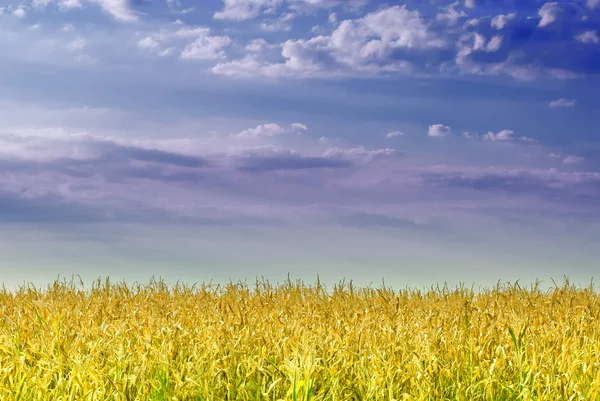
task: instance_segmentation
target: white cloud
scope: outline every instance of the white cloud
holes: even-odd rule
[[[380,157],[387,157],[397,155],[402,155],[396,149],[386,148],[374,150],[368,150],[362,146],[354,148],[330,148],[322,155],[327,158],[335,158],[351,160],[362,159],[368,162]]]
[[[501,46],[503,41],[503,37],[498,35],[494,35],[490,40],[487,45],[485,50],[489,52],[495,52],[499,50]]]
[[[465,0],[464,3],[465,7],[468,8],[475,8],[476,6],[476,1],[474,0]]]
[[[403,6],[394,6],[371,13],[361,18],[343,21],[330,36],[317,36],[307,40],[289,40],[282,44],[283,63],[270,64],[256,58],[248,57],[216,65],[212,71],[216,73],[230,75],[255,75],[300,77],[307,76],[324,76],[328,77],[360,73],[364,75],[390,72],[405,73],[411,71],[412,66],[410,61],[419,53],[422,59],[427,59],[429,52],[440,52],[446,41],[430,30],[428,25],[422,17],[419,11],[412,11]]]
[[[561,98],[550,102],[549,105],[550,108],[571,108],[575,106],[576,104],[576,99],[573,99]]]
[[[59,10],[64,12],[75,8],[81,8],[83,7],[80,1],[78,0],[63,0],[59,1],[58,6]]]
[[[173,53],[174,48],[170,47],[158,52],[157,54],[161,57],[164,57],[169,55]]]
[[[205,60],[218,59],[224,57],[225,54],[223,48],[231,44],[232,40],[227,36],[209,36],[209,29],[204,29],[200,36],[193,42],[187,45],[183,50],[181,54],[181,59],[192,60]]]
[[[19,18],[23,18],[26,16],[26,12],[23,6],[21,5],[18,6],[18,7],[13,10],[12,15],[13,15]]]
[[[79,38],[74,40],[69,43],[68,48],[70,51],[75,52],[81,50],[85,47],[86,43],[82,38]]]
[[[562,156],[553,152],[548,155],[548,156],[552,158],[562,158]]]
[[[272,9],[278,5],[281,1],[279,0],[223,0],[224,4],[223,10],[215,13],[213,17],[216,19],[233,20],[241,21],[255,18],[265,9]]]
[[[270,32],[279,31],[287,31],[291,29],[289,22],[295,18],[295,13],[286,13],[278,18],[274,21],[264,22],[260,24],[260,30]]]
[[[356,10],[370,1],[368,0],[223,0],[223,9],[217,12],[212,16],[216,19],[231,20],[239,21],[253,19],[263,14],[274,14],[278,8],[287,7],[293,10],[306,11],[316,8],[330,8],[336,6],[343,6],[350,10]]]
[[[600,38],[595,31],[591,30],[587,31],[580,34],[575,37],[576,40],[582,43],[591,44],[596,44],[600,43]]]
[[[240,76],[249,77],[257,74],[270,75],[274,76],[279,74],[272,74],[268,72],[262,62],[256,58],[251,56],[247,56],[242,59],[217,64],[211,69],[213,73],[228,76]]]
[[[246,50],[250,52],[261,52],[264,48],[268,46],[268,44],[265,39],[261,38],[254,40],[247,45],[245,47]]]
[[[456,58],[456,62],[460,68],[468,70],[469,72],[478,74],[481,73],[481,65],[475,65],[467,60],[470,54],[474,52],[485,52],[489,53],[498,51],[501,47],[503,42],[503,37],[499,35],[494,35],[488,42],[485,36],[477,32],[471,32],[461,36],[459,43],[459,49]]]
[[[59,10],[64,12],[74,8],[79,8],[83,7],[80,0],[32,0],[32,7],[38,9],[42,9],[46,7],[51,3],[56,1],[58,6]]]
[[[496,29],[500,30],[504,28],[507,24],[508,22],[512,20],[516,17],[516,13],[512,13],[504,15],[503,14],[495,16],[491,21],[491,26]]]
[[[463,26],[466,27],[474,27],[479,25],[481,21],[477,18],[473,18],[466,21]]]
[[[452,132],[450,127],[446,126],[442,124],[433,124],[435,125],[430,125],[428,129],[428,136],[431,137],[445,137],[451,135]]]
[[[572,155],[568,156],[563,159],[563,164],[575,164],[583,162],[585,160],[583,157]]]
[[[154,50],[159,49],[160,45],[156,40],[149,36],[138,41],[138,47],[142,48],[143,49]]]
[[[545,27],[551,24],[558,19],[559,13],[560,12],[559,3],[555,2],[546,3],[539,9],[538,14],[541,18],[538,24],[538,27]]]
[[[210,36],[210,28],[190,26],[179,27],[182,24],[174,24],[170,29],[164,28],[155,33],[140,39],[137,44],[140,48],[148,50],[153,52],[159,56],[163,57],[171,54],[179,48],[181,59],[187,59],[209,60],[221,58],[225,55],[223,48],[232,43],[231,39],[227,36]],[[190,44],[189,39],[195,39]]]
[[[131,9],[129,4],[129,0],[91,0],[96,3],[106,12],[112,15],[116,19],[122,22],[130,22],[138,20],[137,14]]]
[[[31,4],[33,8],[39,9],[42,8],[46,7],[49,3],[53,1],[54,0],[33,0]]]
[[[587,2],[587,6],[592,9],[599,8],[600,8],[600,0],[588,0]]]
[[[388,138],[392,138],[402,136],[404,136],[404,132],[398,131],[392,131],[394,132],[390,132],[385,136]]]
[[[470,140],[485,140],[495,142],[497,141],[502,142],[508,142],[517,139],[524,142],[531,142],[533,143],[538,142],[536,139],[522,136],[517,138],[512,130],[505,129],[497,133],[491,132],[491,131],[484,135],[480,135],[476,133],[464,132],[463,137]]]
[[[510,141],[514,139],[514,131],[505,129],[501,131],[496,134],[490,131],[485,136],[484,134],[483,139],[487,140],[496,141]]]
[[[187,39],[201,37],[209,35],[211,29],[203,27],[195,27],[188,26],[181,28],[169,35],[176,38]],[[167,35],[164,33],[163,31],[163,35]]]
[[[443,11],[436,15],[436,20],[441,21],[445,21],[451,24],[456,24],[460,18],[466,18],[468,15],[463,11],[456,11],[454,7],[461,3],[455,2],[443,8]]]
[[[308,128],[305,124],[299,123],[292,123],[291,126],[292,129],[295,130],[301,130],[305,131],[309,129]]]
[[[273,123],[266,124],[260,125],[254,128],[244,130],[234,136],[238,138],[251,139],[255,139],[275,136],[279,135],[284,132],[283,128],[277,124]]]

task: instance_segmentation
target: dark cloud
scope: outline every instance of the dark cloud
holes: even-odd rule
[[[495,173],[473,175],[452,173],[446,174],[425,174],[421,177],[426,185],[476,191],[481,193],[496,194],[504,194],[516,196],[533,196],[546,202],[560,203],[571,206],[578,205],[592,206],[595,210],[600,208],[600,176],[592,174],[588,175],[572,176],[568,175],[552,174],[541,175],[524,172],[517,174],[508,172],[503,174]]]
[[[69,222],[89,222],[106,220],[101,211],[94,208],[89,208],[77,203],[70,202],[65,199],[55,195],[51,195],[25,196],[18,193],[5,192],[0,191],[0,222],[9,223],[46,223]]]
[[[336,169],[349,167],[353,165],[353,161],[322,157],[308,157],[292,154],[288,155],[268,156],[257,156],[245,157],[241,159],[237,168],[242,171],[253,172],[263,172],[281,170],[300,170],[313,169],[332,168]]]
[[[102,155],[98,158],[103,161],[110,162],[130,159],[134,160],[160,164],[166,164],[181,167],[188,167],[192,168],[203,167],[208,164],[206,160],[197,156],[186,155],[178,153],[155,149],[150,149],[138,147],[123,145],[107,141],[93,141],[89,143],[93,149],[98,150]]]
[[[168,181],[193,181],[197,180],[202,168],[210,167],[210,163],[206,158],[157,149],[152,149],[120,144],[106,140],[86,140],[63,143],[56,142],[65,146],[77,145],[89,153],[88,157],[78,158],[61,156],[53,159],[29,160],[13,156],[9,158],[0,158],[0,167],[3,172],[30,173],[54,172],[77,178],[88,178],[98,175],[115,180],[121,180],[129,178],[144,178]],[[131,164],[135,161],[143,163],[139,164]]]

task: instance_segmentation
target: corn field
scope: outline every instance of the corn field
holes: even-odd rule
[[[600,295],[593,286],[577,288],[567,281],[548,290],[540,290],[538,285],[499,284],[489,289],[434,287],[427,289],[358,288],[344,281],[328,289],[319,282],[309,285],[289,280],[276,286],[263,280],[250,285],[242,283],[169,286],[157,279],[145,284],[111,283],[107,278],[85,288],[82,283],[62,280],[42,289],[29,285],[0,292],[0,400],[437,400],[600,400]]]

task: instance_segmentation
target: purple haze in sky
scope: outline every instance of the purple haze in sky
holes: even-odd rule
[[[600,205],[600,65],[600,2],[592,0],[549,2],[538,0],[513,1],[239,0],[169,0],[153,2],[118,0],[0,0],[0,244],[2,281],[9,286],[25,281],[44,284],[60,276],[79,274],[88,282],[98,277],[145,281],[155,274],[169,281],[223,281],[264,277],[276,281],[291,276],[310,281],[352,279],[361,284],[382,282],[398,287],[465,282],[491,286],[498,280],[571,280],[585,284],[599,271]]]

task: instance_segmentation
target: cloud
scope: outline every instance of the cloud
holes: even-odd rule
[[[423,174],[422,178],[428,185],[472,191],[486,193],[491,196],[498,196],[497,200],[501,199],[497,194],[506,194],[511,196],[522,195],[535,197],[540,204],[547,201],[565,204],[592,205],[593,200],[600,195],[600,173],[568,173],[560,172],[555,169],[540,170],[486,168],[488,169],[468,169],[461,171],[442,170]]]
[[[287,31],[291,30],[291,25],[288,23],[293,20],[296,16],[295,14],[290,12],[282,15],[275,20],[262,22],[260,25],[260,30],[270,32],[281,31]]]
[[[583,157],[572,155],[568,156],[563,159],[563,164],[577,164],[583,162],[585,159]]]
[[[445,137],[451,135],[452,132],[450,127],[440,124],[433,124],[435,125],[430,125],[428,129],[428,136],[431,137]]]
[[[82,8],[83,6],[80,0],[32,0],[32,7],[36,9],[43,9],[52,3],[56,2],[58,7],[59,11],[64,12],[68,11],[75,8]]]
[[[404,132],[398,131],[392,131],[394,132],[389,132],[386,136],[387,139],[401,136],[404,136]]]
[[[176,51],[180,51],[180,58],[184,60],[216,60],[225,57],[225,49],[234,42],[228,35],[212,35],[210,28],[195,26],[189,26],[182,24],[173,24],[167,28],[163,28],[156,32],[148,33],[137,42],[138,47],[156,54],[162,57],[172,54]],[[192,38],[192,42],[188,41]]]
[[[496,141],[510,141],[514,139],[514,131],[505,129],[497,133],[496,134],[490,131],[485,136],[484,134],[483,139],[487,140]]]
[[[599,44],[600,42],[600,38],[597,34],[596,31],[591,30],[582,33],[576,36],[575,39],[579,42],[587,44]]]
[[[39,9],[42,8],[46,7],[52,0],[33,0],[31,4],[33,8]]]
[[[484,135],[480,136],[476,135],[475,137],[467,135],[464,136],[470,139],[475,138],[480,138],[484,140],[488,140],[494,142],[507,142],[517,140],[517,139],[524,142],[529,142],[534,143],[538,142],[536,139],[528,137],[523,136],[519,137],[516,137],[514,131],[506,129],[497,133],[491,132],[491,131]]]
[[[75,52],[79,51],[85,48],[86,44],[86,41],[81,38],[79,38],[70,42],[67,47],[70,51]]]
[[[538,141],[533,138],[521,136],[522,137],[516,137],[514,131],[506,129],[500,131],[497,133],[490,131],[487,134],[481,135],[477,133],[463,132],[463,137],[470,140],[485,140],[495,142],[508,142],[517,140],[525,142],[537,143]]]
[[[593,9],[600,8],[600,0],[587,0],[587,6],[591,9]]]
[[[233,20],[239,21],[256,18],[261,13],[263,9],[273,9],[281,1],[277,0],[258,0],[254,1],[250,0],[223,0],[224,5],[223,10],[216,12],[213,17],[216,19]]]
[[[161,46],[160,45],[156,40],[149,36],[146,37],[138,41],[138,47],[139,47],[143,49],[155,50],[159,48]]]
[[[154,163],[171,165],[179,167],[185,167],[196,168],[208,165],[208,162],[203,157],[182,154],[156,149],[151,149],[132,146],[122,145],[107,141],[100,141],[96,142],[89,142],[91,148],[102,154],[102,159],[106,161],[127,160],[133,160]]]
[[[232,40],[227,36],[209,36],[210,29],[206,28],[200,32],[193,32],[200,35],[194,41],[186,46],[181,53],[181,58],[187,60],[206,60],[219,59],[224,57],[225,53],[223,49],[232,43]]]
[[[316,8],[331,8],[337,6],[343,6],[350,9],[358,9],[370,0],[223,0],[223,9],[213,14],[214,19],[240,21],[253,19],[263,14],[271,14],[275,13],[277,9],[286,8],[293,10],[304,11]]]
[[[446,41],[431,31],[419,11],[409,10],[404,6],[394,6],[370,13],[361,18],[342,21],[330,36],[319,36],[308,39],[288,40],[282,44],[281,56],[286,61],[279,63],[269,63],[251,56],[240,59],[218,64],[213,68],[213,72],[226,75],[263,75],[275,77],[288,76],[294,77],[315,76],[335,76],[351,74],[360,72],[369,74],[390,73],[405,73],[411,70],[412,64],[416,62],[424,64],[431,60],[438,60]]]
[[[271,137],[279,135],[284,132],[283,128],[277,124],[273,123],[258,125],[257,127],[244,130],[235,135],[237,138],[248,139],[256,139],[260,138]]]
[[[383,225],[388,221],[401,228],[405,218],[415,222],[438,218],[452,219],[463,225],[467,219],[492,219],[514,211],[520,216],[539,216],[544,213],[555,217],[567,213],[578,213],[583,222],[597,221],[600,210],[600,173],[564,172],[553,170],[453,166],[448,164],[433,166],[409,163],[394,149],[368,149],[364,147],[332,148],[322,151],[311,151],[269,146],[242,148],[224,152],[199,146],[203,153],[190,153],[190,141],[120,139],[58,133],[54,135],[32,134],[0,134],[0,220],[48,223],[82,221],[172,221],[182,219],[210,224],[227,224],[240,220],[266,219],[279,224],[288,221],[330,221],[355,215],[355,223]]]
[[[325,157],[313,156],[303,156],[292,151],[289,151],[285,153],[281,152],[277,154],[266,156],[254,156],[242,157],[238,162],[238,169],[243,171],[252,172],[287,171],[315,169],[333,169],[346,168],[352,166],[352,162],[348,160]]]
[[[250,52],[260,52],[264,50],[265,48],[269,46],[268,42],[264,39],[263,38],[259,38],[252,41],[247,45],[245,47],[246,50]]]
[[[501,14],[494,17],[491,21],[491,26],[496,29],[501,30],[507,25],[507,23],[515,19],[516,15],[515,11],[514,13],[506,14]]]
[[[434,231],[435,228],[440,228],[427,224],[420,224],[409,218],[400,218],[378,213],[366,212],[359,212],[357,213],[353,213],[343,214],[337,218],[344,226],[348,226],[360,228],[388,228],[403,229],[413,231],[422,231],[427,230]]]
[[[489,16],[470,10],[465,2],[438,2],[437,15],[419,2],[401,5],[362,8],[369,1],[307,0],[227,0],[211,10],[228,21],[208,21],[211,27],[188,26],[182,22],[162,23],[154,19],[153,8],[141,8],[140,3],[126,0],[33,0],[22,7],[23,12],[40,14],[44,8],[55,7],[62,11],[84,6],[97,12],[103,10],[118,21],[135,23],[135,30],[125,24],[115,32],[102,31],[105,27],[95,26],[94,30],[80,30],[77,22],[77,33],[88,45],[86,55],[74,54],[64,63],[97,59],[100,66],[104,60],[125,63],[135,61],[143,53],[130,51],[131,43],[158,57],[177,56],[184,60],[201,60],[213,73],[227,76],[337,79],[343,77],[410,76],[503,75],[530,81],[540,77],[556,79],[578,78],[600,73],[600,52],[593,46],[599,41],[597,27],[600,15],[590,9],[566,2],[547,2],[540,7],[532,0],[521,8],[506,4]],[[51,48],[66,38],[52,38],[49,26],[36,37],[32,35],[23,40],[29,46],[14,46],[22,54],[21,59],[39,61],[38,53],[54,63],[62,62]],[[272,33],[268,39],[244,34],[233,20],[242,20],[257,18],[256,25],[268,30],[287,29],[291,20],[299,21],[287,35]],[[321,34],[309,32],[315,23],[322,27]],[[528,8],[535,6],[540,17],[532,18]],[[326,18],[334,14],[338,17],[335,24],[327,23]],[[18,6],[9,6],[6,13],[17,12]],[[120,42],[107,52],[108,43]],[[472,22],[454,24],[467,18]],[[67,18],[78,18],[78,14],[70,14]]]
[[[26,15],[27,14],[24,7],[21,5],[18,6],[18,7],[13,10],[12,15],[13,15],[19,18],[24,18]]]
[[[575,107],[576,103],[576,99],[575,99],[559,98],[561,99],[554,100],[550,102],[548,107],[551,108],[571,108]]]
[[[553,79],[577,78],[600,72],[600,53],[580,42],[573,43],[574,34],[588,31],[598,23],[598,15],[588,15],[580,8],[568,2],[545,3],[539,10],[540,18],[529,18],[525,13],[519,13],[507,24],[493,18],[494,26],[483,24],[463,27],[466,32],[459,33],[457,57],[455,61],[458,69],[464,73],[479,75],[507,75],[520,80],[531,80],[541,77]],[[502,25],[502,42],[492,49],[486,46],[491,37],[497,34],[499,25]]]
[[[600,72],[600,53],[586,45],[593,43],[597,35],[594,26],[598,16],[586,16],[581,9],[566,3],[553,2],[544,4],[538,11],[540,18],[531,18],[525,13],[510,12],[488,17],[475,18],[461,26],[455,26],[453,22],[463,17],[464,11],[458,12],[456,2],[447,6],[434,18],[418,9],[410,9],[406,6],[383,7],[359,17],[340,21],[331,34],[315,35],[298,39],[291,38],[279,44],[280,54],[276,54],[277,45],[265,46],[263,41],[248,45],[247,53],[216,64],[212,69],[213,73],[230,76],[255,76],[303,78],[323,78],[387,76],[392,75],[423,75],[427,76],[455,74],[490,75],[506,75],[519,80],[531,80],[541,77],[556,79],[576,78]],[[580,32],[574,37],[573,32]]]
[[[476,7],[476,0],[464,0],[464,4],[466,8],[470,8],[471,9]]]
[[[559,17],[561,10],[560,6],[558,2],[549,2],[544,4],[539,10],[538,14],[541,18],[538,24],[539,28],[545,27],[551,24],[556,21]]]
[[[92,2],[98,4],[103,10],[111,15],[116,19],[122,22],[132,22],[138,20],[138,16],[136,12],[130,8],[130,0],[92,0]]]
[[[79,0],[60,0],[58,3],[58,7],[60,11],[64,12],[77,8],[82,8],[83,6]]]
[[[440,21],[444,21],[454,26],[459,20],[468,16],[467,12],[461,11],[456,11],[455,7],[460,3],[456,2],[442,8],[442,12],[436,14],[436,20]]]
[[[305,125],[301,123],[292,123],[291,126],[292,129],[295,130],[300,130],[304,131],[308,130],[308,127]]]
[[[106,220],[106,217],[102,215],[102,210],[91,208],[77,203],[71,202],[61,196],[55,195],[41,195],[33,197],[26,194],[0,190],[0,222],[7,223],[21,223],[25,222],[42,223],[88,222],[92,222]]]
[[[329,158],[347,160],[360,160],[370,162],[377,158],[395,156],[403,156],[403,154],[394,149],[388,148],[372,150],[368,150],[361,146],[362,147],[350,148],[329,148],[322,156]]]

